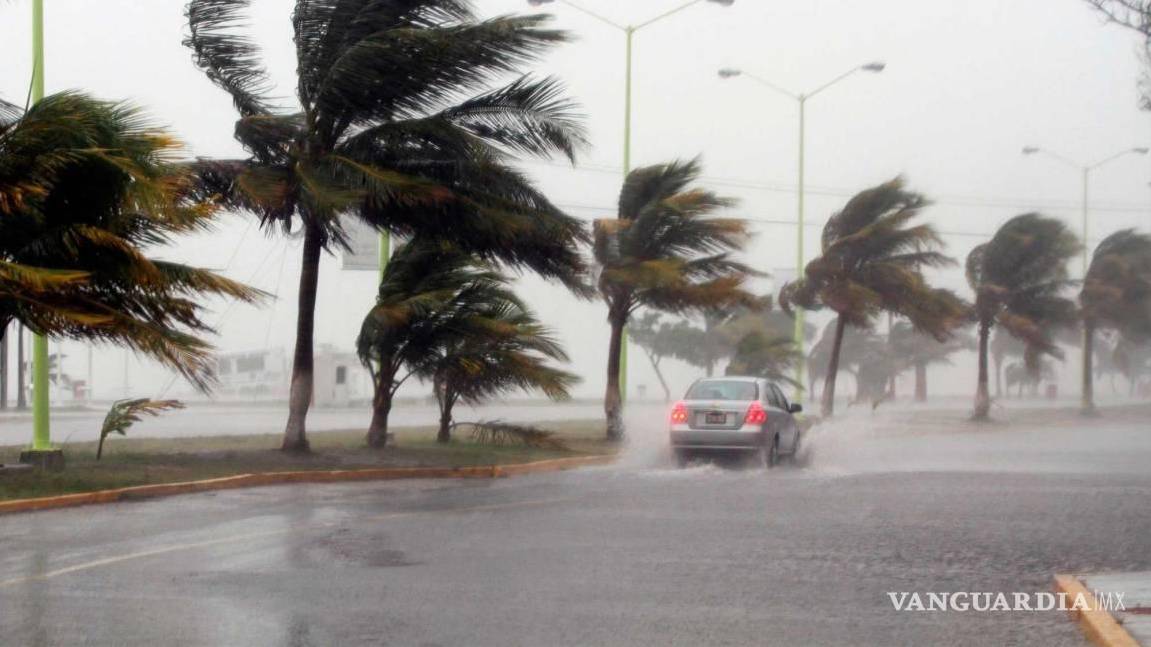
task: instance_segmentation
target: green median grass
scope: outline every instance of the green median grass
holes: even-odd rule
[[[64,446],[67,466],[61,473],[34,470],[0,471],[0,501],[145,485],[207,479],[258,472],[356,469],[390,467],[455,467],[514,464],[541,460],[612,453],[617,448],[603,440],[603,421],[570,421],[539,425],[567,445],[567,449],[482,444],[471,441],[469,428],[460,428],[451,444],[436,443],[434,427],[396,428],[394,442],[382,451],[366,448],[363,430],[316,432],[309,434],[312,452],[303,456],[279,451],[280,435],[212,436],[167,439],[110,437],[106,440],[102,460],[95,461],[96,442],[72,443]],[[22,446],[0,446],[0,464],[16,464]]]

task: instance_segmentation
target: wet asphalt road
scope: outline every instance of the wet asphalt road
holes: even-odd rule
[[[274,487],[0,517],[0,645],[821,645],[828,644],[1081,645],[1086,643],[1062,612],[896,612],[887,591],[1047,591],[1053,573],[1151,569],[1151,435],[1145,425],[1104,422],[1029,429],[1021,426],[911,435],[895,426],[845,420],[812,437],[806,464],[765,473],[704,465],[680,471],[668,468],[656,434],[647,435],[619,466],[501,480]]]

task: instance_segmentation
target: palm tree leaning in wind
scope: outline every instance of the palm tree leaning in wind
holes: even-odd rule
[[[1076,315],[1074,303],[1062,295],[1074,282],[1068,280],[1067,261],[1081,249],[1076,236],[1060,221],[1032,213],[1014,217],[1002,226],[989,242],[979,245],[970,252],[966,264],[967,281],[975,293],[974,312],[977,325],[979,368],[973,421],[988,420],[990,408],[988,354],[991,329],[997,324],[1025,344],[1024,358],[1028,368],[1037,376],[1044,353],[1062,359],[1062,353],[1054,339],[1056,329],[1075,324]]]
[[[450,442],[454,406],[460,402],[475,405],[501,393],[539,390],[554,401],[570,399],[569,389],[580,380],[576,375],[551,365],[551,361],[568,362],[568,356],[553,335],[511,291],[504,279],[500,290],[492,291],[462,306],[455,325],[448,328],[426,362],[422,362],[423,378],[432,382],[440,411],[437,443]]]
[[[1111,234],[1101,242],[1094,252],[1079,298],[1084,329],[1084,345],[1082,383],[1082,413],[1089,415],[1095,413],[1093,381],[1093,357],[1095,334],[1098,329],[1113,329],[1127,339],[1145,341],[1151,338],[1151,236],[1126,229]]]
[[[253,302],[263,294],[210,272],[145,256],[146,249],[170,242],[173,237],[209,228],[215,210],[190,198],[192,179],[175,161],[180,146],[169,134],[150,124],[140,111],[126,104],[98,101],[80,93],[66,92],[48,96],[26,112],[0,100],[0,337],[13,319],[41,334],[108,342],[132,348],[179,372],[199,388],[207,388],[213,380],[211,346],[199,336],[211,332],[194,297],[214,294]]]
[[[650,166],[633,170],[627,177],[620,195],[618,219],[598,220],[595,224],[593,255],[600,268],[599,290],[608,307],[608,321],[611,330],[604,404],[608,440],[621,440],[624,434],[620,385],[620,359],[624,330],[632,314],[640,307],[676,314],[755,304],[755,296],[743,288],[745,281],[756,272],[729,257],[731,252],[740,248],[748,236],[744,220],[710,217],[715,212],[735,203],[706,190],[692,187],[700,175],[700,163],[695,160]]]
[[[953,260],[939,252],[943,242],[930,224],[909,225],[929,203],[921,194],[905,191],[903,179],[897,178],[854,196],[842,210],[831,217],[822,231],[822,255],[809,263],[802,278],[783,287],[780,297],[781,306],[789,310],[792,303],[808,309],[831,308],[836,314],[836,324],[822,396],[822,415],[829,416],[834,412],[835,387],[845,327],[870,328],[881,311],[904,316],[916,328],[942,341],[948,339],[967,314],[967,305],[950,291],[932,288],[922,274],[923,267],[939,267],[953,264]]]
[[[306,451],[305,420],[312,394],[314,315],[321,253],[346,244],[342,218],[355,217],[380,230],[452,240],[462,251],[536,271],[549,279],[579,274],[583,264],[577,248],[586,235],[580,223],[562,213],[508,164],[511,154],[573,156],[585,136],[555,80],[522,78],[491,91],[492,82],[521,68],[567,38],[564,32],[544,28],[547,15],[507,16],[479,21],[465,0],[344,0],[338,3],[297,0],[291,19],[296,47],[298,107],[282,110],[269,96],[270,84],[251,40],[239,31],[250,0],[191,0],[186,8],[194,60],[214,83],[229,92],[240,115],[234,133],[249,154],[246,160],[201,163],[204,193],[220,196],[230,206],[258,215],[265,225],[302,230],[303,245],[290,402],[283,449]]]

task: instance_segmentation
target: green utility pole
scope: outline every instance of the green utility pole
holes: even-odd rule
[[[631,169],[631,142],[633,45],[635,31],[634,27],[629,26],[625,28],[626,42],[625,85],[624,132],[623,165],[623,174],[625,181]],[[626,326],[622,332],[619,373],[620,395],[621,403],[626,403],[627,397],[628,353],[628,336]]]
[[[865,64],[851,69],[807,93],[795,93],[753,74],[748,73],[738,68],[724,68],[719,70],[718,74],[721,79],[728,79],[744,76],[776,92],[798,102],[799,114],[797,203],[797,246],[796,281],[804,277],[805,201],[805,151],[806,129],[806,106],[807,100],[859,71],[877,73],[885,70],[885,64],[877,61]],[[806,354],[805,349],[805,311],[799,307],[796,312],[793,334],[793,342],[800,355],[795,372],[796,385],[794,398],[795,402],[801,402],[805,393],[804,382]]]
[[[45,335],[35,334],[33,338],[32,358],[33,366],[33,451],[46,451],[51,450],[49,400],[49,370],[48,343]],[[43,0],[33,0],[33,24],[32,28],[33,58],[33,72],[31,94],[31,99],[33,106],[44,98],[44,47],[43,24]]]
[[[20,462],[34,465],[47,469],[58,470],[64,467],[63,451],[52,448],[49,420],[49,363],[48,342],[45,335],[34,334],[32,346],[33,418],[33,435],[31,447],[20,454]],[[32,33],[33,55],[33,71],[31,89],[31,101],[34,106],[44,98],[44,66],[43,0],[33,0],[33,18]]]
[[[796,281],[804,277],[805,198],[805,155],[806,95],[799,95],[798,189]],[[806,360],[804,330],[805,324],[805,310],[798,307],[795,311],[795,322],[793,334],[793,343],[799,354],[796,364],[795,378],[796,382],[793,401],[802,402],[805,391],[805,364]]]
[[[558,1],[615,29],[622,31],[626,37],[625,100],[624,131],[624,149],[623,172],[625,180],[631,169],[632,62],[633,44],[634,34],[639,30],[677,14],[705,0],[689,0],[665,12],[636,25],[623,25],[613,21],[570,0],[559,0]],[[621,341],[619,377],[621,404],[627,400],[628,335],[625,327]],[[556,2],[558,0],[526,0],[532,6],[539,6]],[[706,1],[725,7],[732,5],[735,0],[706,0]]]

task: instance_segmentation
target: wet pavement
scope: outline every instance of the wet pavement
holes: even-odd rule
[[[1061,612],[919,612],[894,610],[887,592],[1034,592],[1050,590],[1053,573],[1142,571],[1151,569],[1151,437],[1145,425],[1110,420],[982,427],[905,425],[881,416],[848,416],[812,435],[803,464],[765,472],[702,465],[679,471],[668,466],[659,427],[636,424],[634,447],[617,466],[499,480],[282,486],[0,517],[0,644],[25,645],[828,645],[832,644],[1085,645],[1075,625]]]

